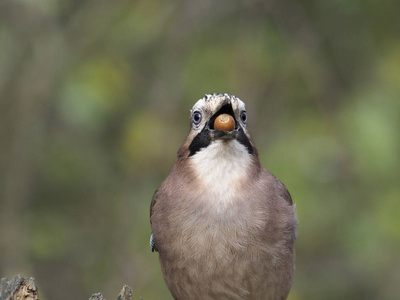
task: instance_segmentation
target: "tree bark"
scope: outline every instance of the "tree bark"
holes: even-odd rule
[[[1,278],[0,289],[0,300],[39,300],[38,291],[35,281],[33,277],[27,278],[21,275],[17,275],[11,280],[7,282],[6,278]],[[117,300],[132,300],[132,289],[128,285],[124,285],[121,291],[118,296]],[[106,300],[101,293],[94,293],[88,300]],[[139,300],[144,300],[141,296]]]
[[[29,300],[39,300],[38,294],[38,290],[33,278],[27,278],[20,275],[16,275],[11,281],[7,282],[5,277],[1,279],[0,290],[0,300],[20,300],[24,299]]]

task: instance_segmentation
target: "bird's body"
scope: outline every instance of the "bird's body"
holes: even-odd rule
[[[188,299],[286,299],[290,289],[294,268],[294,244],[296,222],[291,197],[283,184],[273,175],[263,168],[259,162],[256,150],[243,124],[240,125],[238,114],[243,108],[233,101],[240,101],[236,97],[225,94],[208,95],[215,98],[216,106],[209,112],[206,125],[199,124],[197,130],[192,130],[178,152],[178,158],[170,174],[155,193],[151,207],[151,220],[154,245],[159,254],[163,274],[166,282],[174,298],[179,300]],[[210,124],[214,116],[228,110],[236,120],[235,135],[221,135]],[[224,98],[229,98],[230,111],[223,102]]]

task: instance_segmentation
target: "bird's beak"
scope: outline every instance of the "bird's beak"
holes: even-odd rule
[[[210,119],[207,124],[207,129],[209,130],[211,138],[214,140],[218,139],[227,140],[232,140],[237,138],[238,132],[240,128],[238,121],[236,120],[231,101],[230,99],[225,99],[221,104],[220,108],[217,111]],[[221,123],[221,119],[223,123]]]

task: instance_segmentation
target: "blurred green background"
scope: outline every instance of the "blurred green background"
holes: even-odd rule
[[[193,1],[28,0],[14,1],[2,0],[0,9],[0,276],[10,278],[18,273],[36,277],[42,299],[86,299],[95,291],[102,291],[109,300],[115,298],[123,283],[133,286],[135,299],[171,299],[162,277],[157,255],[149,251],[149,206],[154,191],[169,172],[175,160],[176,152],[188,131],[189,108],[206,93],[223,92],[234,94],[246,102],[249,119],[248,127],[258,148],[262,164],[283,181],[292,194],[298,212],[297,269],[290,299],[400,299],[400,133],[400,4],[398,0],[331,1],[301,0]]]

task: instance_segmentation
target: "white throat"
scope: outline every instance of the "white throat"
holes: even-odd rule
[[[243,180],[246,180],[252,160],[251,156],[247,151],[246,147],[235,140],[228,141],[216,140],[207,147],[199,151],[191,157],[191,164],[195,172],[202,187],[216,199],[224,202],[229,201],[240,187]]]

